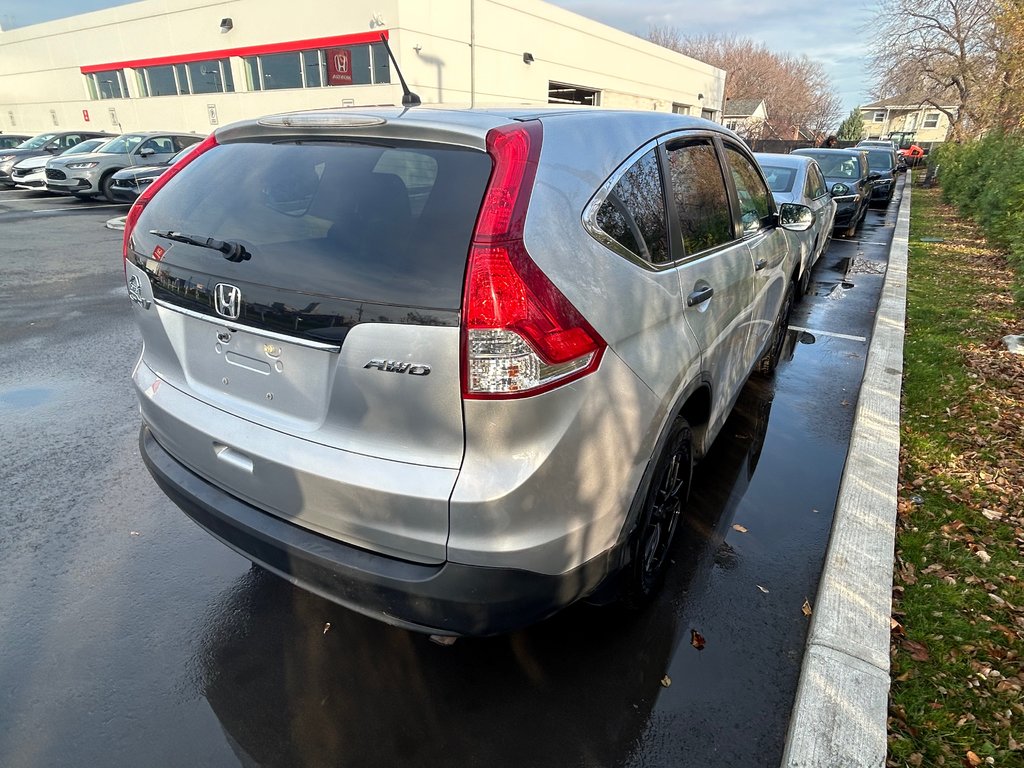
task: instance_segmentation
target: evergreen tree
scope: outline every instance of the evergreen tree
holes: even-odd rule
[[[860,108],[856,106],[844,121],[840,125],[837,132],[837,138],[841,141],[859,141],[863,136],[863,125]]]

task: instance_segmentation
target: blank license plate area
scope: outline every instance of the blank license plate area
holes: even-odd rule
[[[324,421],[337,354],[241,329],[234,329],[192,318],[185,318],[184,362],[189,383],[199,396],[211,403],[258,421],[291,430],[306,431],[319,427]]]

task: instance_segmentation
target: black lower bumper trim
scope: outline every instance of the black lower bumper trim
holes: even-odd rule
[[[480,567],[449,562],[434,565],[415,563],[367,551],[320,535],[264,512],[228,494],[187,469],[163,449],[145,425],[140,432],[140,449],[147,467],[163,491],[196,523],[245,557],[305,589],[358,612],[400,627],[434,634],[471,636],[503,634],[542,620],[594,590],[608,573],[609,564],[616,562],[613,549],[567,573],[554,576],[513,569]]]

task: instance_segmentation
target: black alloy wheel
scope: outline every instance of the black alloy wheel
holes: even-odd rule
[[[672,543],[689,494],[693,470],[692,433],[687,421],[681,417],[674,422],[658,460],[652,480],[632,538],[630,571],[626,591],[626,603],[634,607],[642,607],[657,591],[665,575]]]
[[[107,202],[112,203],[118,202],[114,197],[112,191],[113,178],[114,172],[110,172],[101,179],[100,186],[101,195]]]

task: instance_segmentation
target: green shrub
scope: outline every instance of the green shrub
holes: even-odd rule
[[[990,134],[980,140],[962,145],[949,143],[941,145],[932,155],[931,162],[939,166],[939,178],[945,199],[979,224],[992,242],[1008,251],[1010,262],[1016,274],[1016,301],[1024,305],[1024,137],[999,134]]]

